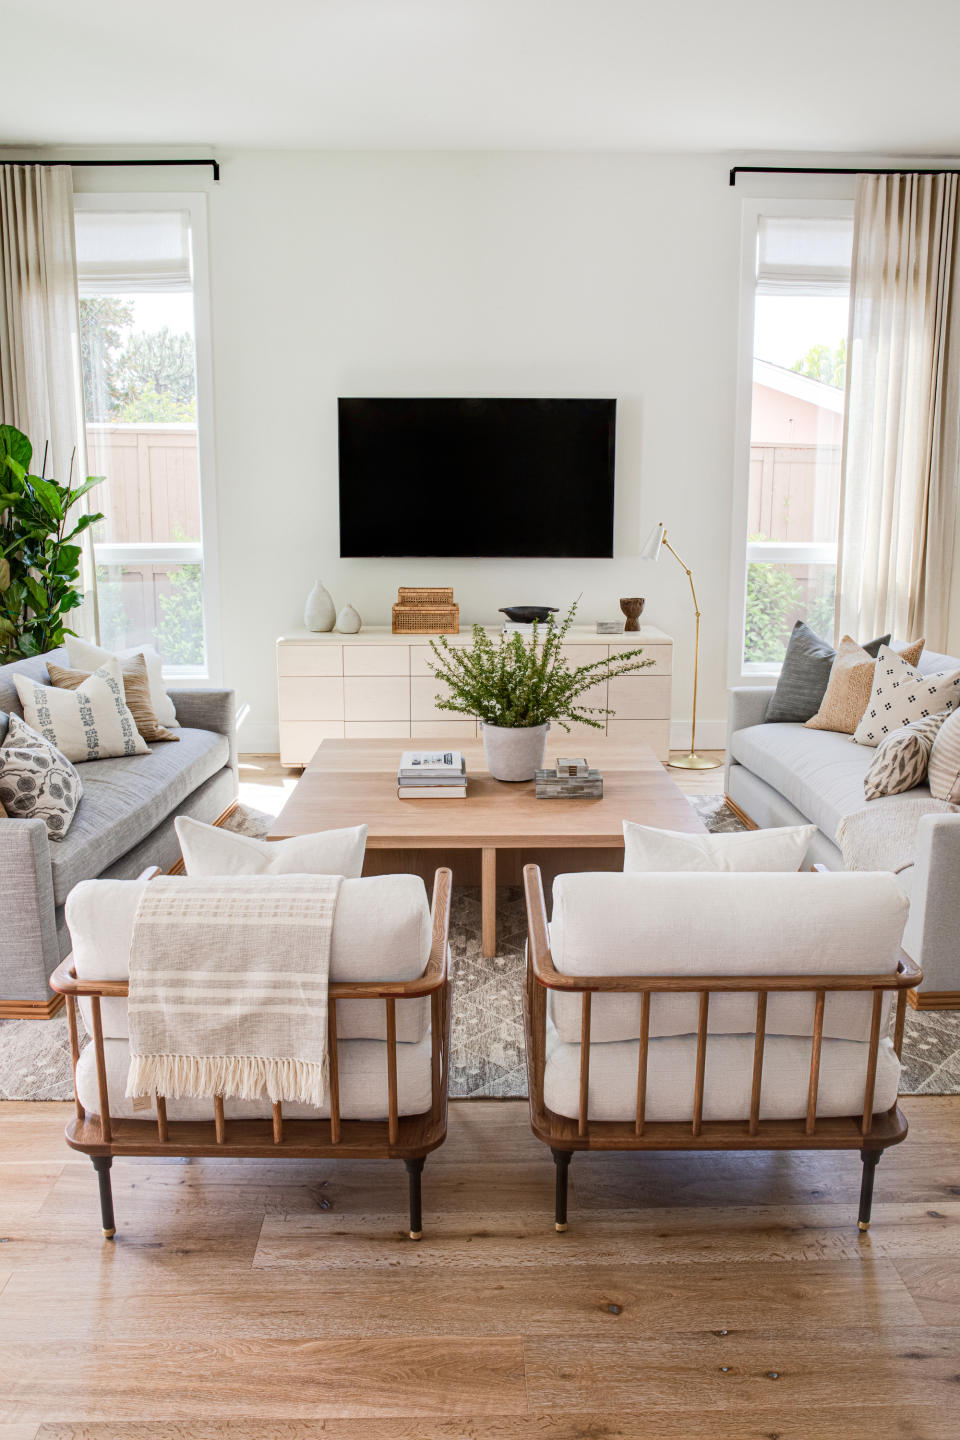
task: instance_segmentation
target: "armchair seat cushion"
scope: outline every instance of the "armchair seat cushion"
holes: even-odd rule
[[[733,758],[775,789],[831,840],[835,840],[838,828],[844,817],[864,805],[864,778],[876,754],[872,748],[855,744],[848,735],[830,731],[818,731],[794,724],[767,725],[761,724],[737,731],[730,737],[729,749]],[[917,791],[927,793],[925,785]]]
[[[208,730],[180,728],[178,744],[158,745],[147,754],[88,762],[82,766],[83,794],[68,835],[50,850],[55,904],[63,904],[72,888],[81,881],[97,876],[152,832],[168,816],[202,784],[229,763],[229,742],[226,736]]]
[[[373,1040],[341,1040],[338,1045],[340,1112],[343,1119],[372,1120],[388,1118],[387,1044]],[[397,1049],[398,1109],[400,1115],[420,1114],[431,1109],[431,1042],[429,1032],[417,1044],[399,1043]],[[131,1054],[126,1040],[106,1039],[104,1043],[110,1113],[116,1119],[156,1120],[155,1106],[134,1109],[133,1102],[124,1095]],[[99,1098],[94,1047],[89,1044],[81,1054],[76,1073],[77,1094],[86,1111],[99,1115]],[[213,1099],[168,1099],[167,1114],[169,1121],[194,1121],[213,1120]],[[273,1109],[267,1096],[257,1102],[226,1098],[224,1108],[226,1119],[270,1119]],[[329,1103],[319,1108],[299,1103],[284,1103],[283,1114],[288,1120],[329,1118]]]
[[[703,1116],[704,1120],[732,1121],[749,1119],[755,1038],[751,1035],[710,1035],[707,1042]],[[690,1122],[693,1112],[697,1043],[695,1035],[658,1038],[649,1042],[646,1117],[649,1121]],[[800,1119],[806,1115],[811,1053],[810,1038],[769,1036],[765,1043],[760,1119]],[[589,1112],[590,1121],[631,1121],[635,1120],[639,1047],[637,1040],[590,1045]],[[857,1115],[862,1111],[869,1044],[852,1041],[823,1040],[817,1118]],[[580,1044],[563,1043],[553,1026],[548,1026],[544,1094],[545,1105],[559,1115],[575,1118],[579,1114]],[[875,1114],[888,1110],[896,1099],[901,1068],[888,1038],[879,1047],[874,1106]]]

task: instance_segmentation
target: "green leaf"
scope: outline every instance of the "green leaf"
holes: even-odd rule
[[[57,486],[51,482],[36,476],[28,476],[28,483],[47,514],[58,524],[63,517],[63,510]]]
[[[6,462],[17,476],[22,479],[28,468],[32,457],[32,446],[27,436],[13,426],[5,424],[0,426],[0,464]]]
[[[0,592],[5,592],[9,587],[11,579],[11,571],[9,562],[5,557],[0,557]]]
[[[48,593],[32,576],[25,576],[24,583],[30,599],[31,607],[36,615],[45,615],[50,609]]]
[[[66,508],[68,509],[73,505],[84,495],[96,486],[104,482],[106,477],[102,476],[88,476],[86,480],[79,486],[67,492],[68,500]]]
[[[57,574],[70,576],[71,578],[75,576],[79,560],[82,553],[81,547],[65,543],[60,546],[56,559],[55,570]]]

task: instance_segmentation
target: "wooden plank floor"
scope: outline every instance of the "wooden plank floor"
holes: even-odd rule
[[[955,1433],[960,1360],[960,1098],[913,1098],[905,1102],[912,1134],[880,1163],[872,1230],[860,1237],[855,1224],[860,1165],[854,1154],[577,1155],[571,1169],[571,1229],[559,1236],[552,1226],[553,1161],[531,1135],[522,1102],[454,1102],[448,1143],[427,1160],[424,1178],[425,1238],[418,1246],[405,1238],[405,1176],[401,1164],[144,1160],[117,1160],[113,1172],[119,1236],[101,1240],[93,1166],[62,1143],[66,1104],[0,1104],[0,1440],[307,1440],[521,1440],[894,1440],[947,1440]]]

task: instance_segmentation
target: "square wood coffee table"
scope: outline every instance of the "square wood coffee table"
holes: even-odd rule
[[[434,799],[399,800],[395,777],[402,750],[413,742],[387,739],[323,740],[267,836],[276,839],[362,824],[369,826],[364,873],[419,873],[429,882],[437,866],[450,865],[455,884],[481,884],[482,955],[496,955],[496,884],[520,884],[523,864],[538,863],[548,887],[556,874],[576,870],[621,869],[623,861],[622,820],[689,833],[703,832],[705,826],[649,747],[641,742],[598,738],[572,741],[559,732],[548,738],[547,765],[559,754],[584,754],[605,778],[602,799],[536,799],[534,782],[507,783],[493,780],[486,769],[481,741],[418,738],[416,749],[461,749],[467,762],[468,792],[466,800]]]

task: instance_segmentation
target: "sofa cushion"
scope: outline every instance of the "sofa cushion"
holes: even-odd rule
[[[957,708],[960,697],[960,668],[923,675],[903,656],[884,646],[876,665],[872,690],[866,710],[853,736],[858,744],[876,747],[893,731],[921,718]]]
[[[805,622],[797,620],[789,638],[777,685],[766,714],[767,723],[802,723],[815,716],[822,702],[831,677],[831,670],[838,653],[829,641],[817,636]],[[863,650],[875,659],[881,645],[890,641],[890,633],[870,642]]]
[[[0,799],[3,815],[13,818],[38,818],[44,821],[49,839],[60,844],[68,832],[83,792],[82,782],[75,767],[46,739],[34,731],[18,715],[12,715],[7,722],[5,735],[0,743]]]
[[[17,714],[23,719],[23,711],[18,692],[13,678],[15,674],[28,677],[41,685],[50,685],[50,678],[46,662],[51,659],[63,665],[67,663],[66,649],[58,649],[45,655],[10,662],[0,667],[0,711]]]
[[[697,1044],[695,1036],[654,1039],[649,1044],[645,1116],[648,1121],[689,1122],[693,1113]],[[706,1051],[703,1120],[746,1120],[750,1114],[754,1044],[752,1034],[710,1037]],[[587,1114],[592,1121],[633,1121],[635,1117],[639,1044],[635,1040],[591,1047]],[[800,1119],[806,1114],[810,1068],[810,1041],[804,1039],[770,1036],[765,1044],[760,1119]],[[825,1039],[822,1046],[817,1114],[822,1117],[858,1115],[862,1111],[869,1044]],[[545,1105],[555,1113],[573,1118],[579,1114],[580,1044],[565,1044],[548,1028],[544,1091]],[[886,1112],[896,1100],[900,1067],[889,1038],[880,1043],[874,1095],[874,1113]]]
[[[431,918],[423,880],[413,875],[389,875],[344,880],[340,888],[331,941],[330,977],[331,981],[410,980],[420,977],[426,967],[432,943]],[[67,900],[66,917],[72,938],[74,964],[79,978],[106,980],[127,979],[134,920],[145,881],[93,880],[77,885]],[[337,1002],[337,1026],[340,1039],[386,1039],[386,1013],[383,1001],[354,1000]],[[397,1006],[397,1038],[416,1044],[427,1031],[430,999],[402,1000]],[[103,999],[101,1006],[104,1034],[116,1038],[128,1037],[126,1000]],[[79,1002],[89,1029],[88,1002]]]
[[[728,744],[731,756],[780,793],[803,815],[815,824],[831,840],[835,839],[840,822],[846,815],[864,806],[864,779],[874,757],[873,748],[856,745],[848,735],[830,731],[814,731],[800,725],[771,726],[762,724],[734,732]]]
[[[78,882],[96,877],[151,832],[165,818],[192,792],[229,762],[228,738],[210,731],[180,729],[180,744],[160,746],[146,754],[88,762],[82,767],[84,793],[68,835],[51,852],[55,902],[60,905]]]
[[[283,874],[332,874],[355,879],[362,875],[368,826],[364,825],[325,831],[274,841],[262,840],[184,817],[177,817],[176,826],[187,875],[208,876]]]
[[[624,820],[624,873],[675,872],[688,871],[711,872],[794,872],[800,869],[806,850],[816,831],[813,825],[710,834],[693,834],[659,829]]]
[[[947,716],[940,730],[935,737],[928,767],[928,782],[931,794],[938,799],[960,804],[960,711],[954,711]]]

